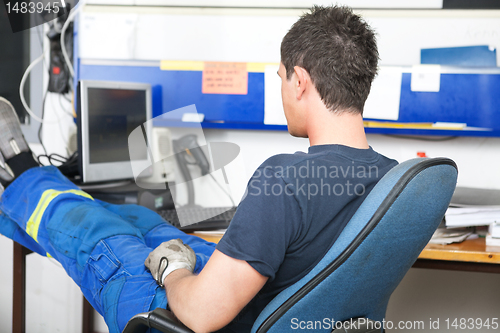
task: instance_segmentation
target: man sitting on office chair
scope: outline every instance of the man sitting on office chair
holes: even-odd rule
[[[368,145],[363,126],[362,111],[377,69],[378,55],[374,34],[363,20],[346,7],[314,7],[311,12],[302,16],[292,27],[282,41],[279,74],[281,78],[283,104],[290,134],[309,139],[310,147],[308,153],[282,154],[271,157],[258,168],[249,182],[246,195],[240,204],[229,228],[217,246],[184,234],[165,223],[154,213],[138,206],[115,206],[94,200],[71,184],[54,167],[32,168],[36,164],[22,136],[14,130],[13,109],[5,100],[0,108],[0,151],[11,168],[13,176],[2,170],[0,176],[5,187],[0,203],[2,233],[43,255],[47,253],[60,261],[94,307],[104,316],[111,332],[121,331],[132,315],[168,305],[180,320],[195,331],[249,331],[258,314],[275,295],[301,278],[323,257],[366,196],[381,177],[398,163],[373,151]]]

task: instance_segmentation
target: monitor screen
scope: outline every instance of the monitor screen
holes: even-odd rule
[[[149,133],[151,129],[147,128],[152,115],[151,104],[151,86],[147,84],[120,82],[94,81],[80,81],[79,92],[79,136],[79,156],[80,174],[83,182],[101,182],[122,179],[129,179],[134,178],[130,161],[128,137],[132,131],[144,124],[144,132]],[[143,150],[134,156],[134,160],[148,160],[147,150]]]

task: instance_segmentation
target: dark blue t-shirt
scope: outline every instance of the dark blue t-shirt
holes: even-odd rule
[[[230,226],[217,246],[218,250],[230,257],[246,261],[261,274],[269,278],[264,287],[231,324],[224,330],[238,332],[249,331],[255,319],[269,301],[281,291],[301,279],[317,264],[330,248],[371,189],[383,175],[398,163],[394,160],[389,159],[370,149],[358,149],[340,145],[320,145],[309,147],[308,153],[283,154],[274,156],[265,161],[255,172],[248,184],[246,195],[239,205]]]

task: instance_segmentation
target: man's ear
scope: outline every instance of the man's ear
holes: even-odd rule
[[[304,68],[299,66],[295,66],[294,69],[297,78],[296,85],[295,90],[296,88],[296,98],[300,100],[306,90],[307,85],[310,83],[310,77],[308,73]]]

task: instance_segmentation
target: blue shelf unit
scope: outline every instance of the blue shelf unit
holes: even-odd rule
[[[166,112],[190,105],[195,104],[198,112],[204,114],[203,128],[258,130],[287,130],[285,125],[264,125],[264,104],[265,98],[264,73],[248,72],[248,93],[244,95],[202,94],[202,70],[161,70],[159,65],[136,65],[132,62],[120,65],[80,63],[78,58],[78,79],[143,82],[153,85],[153,117],[158,116]],[[439,92],[412,92],[411,87],[411,66],[403,71],[400,97],[399,118],[395,123],[433,123],[437,122],[456,123],[465,123],[470,130],[446,130],[399,128],[366,128],[367,133],[414,135],[463,136],[500,136],[500,68],[476,68],[442,67]],[[169,126],[187,126],[179,118],[179,122],[169,122]]]

